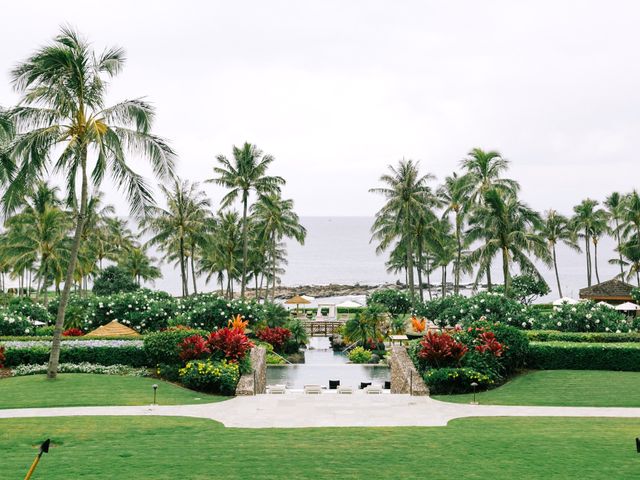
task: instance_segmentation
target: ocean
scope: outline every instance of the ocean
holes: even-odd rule
[[[404,282],[404,275],[389,274],[385,269],[386,253],[376,255],[376,244],[370,242],[370,229],[373,221],[373,217],[302,217],[301,222],[307,230],[307,238],[303,246],[291,241],[287,242],[288,262],[285,273],[282,277],[282,285],[290,286],[305,285],[350,284],[375,285],[399,280]],[[558,263],[563,294],[577,299],[580,289],[586,286],[586,261],[583,253],[577,253],[560,244],[557,248]],[[603,237],[598,246],[599,253],[598,264],[601,282],[612,278],[619,272],[619,267],[609,264],[608,260],[614,257],[615,240],[609,237]],[[156,281],[155,287],[179,295],[179,271],[171,265],[162,264],[163,278]],[[538,263],[538,267],[553,291],[544,300],[552,300],[558,298],[556,283],[553,269]],[[502,281],[501,262],[498,258],[492,267],[492,280],[497,283]],[[198,282],[199,291],[210,291],[218,288],[212,281],[208,286],[201,277]],[[438,283],[440,279],[439,271],[430,276],[432,283]],[[471,282],[473,278],[464,278],[463,282]],[[450,271],[448,278],[453,279]]]

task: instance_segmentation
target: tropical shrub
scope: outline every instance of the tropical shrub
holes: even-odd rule
[[[529,308],[514,300],[499,293],[483,292],[472,297],[468,297],[452,295],[425,302],[416,306],[415,313],[419,316],[427,318],[442,327],[460,325],[465,327],[483,318],[491,323],[500,322],[522,328],[534,328],[536,320]]]
[[[283,305],[270,302],[265,302],[262,306],[262,311],[259,315],[260,322],[266,326],[271,327],[281,327],[285,325],[289,317],[289,312]]]
[[[534,275],[524,274],[513,276],[511,279],[509,294],[510,297],[525,305],[530,305],[539,297],[546,295],[550,293],[550,289],[545,280]],[[493,291],[499,293],[504,293],[504,287],[500,285],[494,287]]]
[[[396,316],[411,312],[412,304],[409,294],[403,291],[391,289],[382,289],[374,292],[367,297],[367,305],[376,304],[383,305],[385,308],[391,315]]]
[[[210,333],[206,342],[210,351],[214,358],[225,359],[230,362],[238,362],[244,358],[246,354],[254,345],[243,331],[226,327]]]
[[[256,332],[256,337],[260,340],[267,343],[271,344],[276,352],[282,352],[286,344],[291,337],[291,331],[286,328],[280,327],[266,327]]]
[[[535,342],[530,345],[527,363],[528,368],[541,369],[612,370],[627,371],[640,371],[640,343],[590,343],[582,342],[578,343],[564,342],[545,342],[541,343]]]
[[[263,307],[256,302],[240,300],[228,300],[213,294],[201,294],[178,300],[177,308],[178,314],[174,323],[185,325],[210,331],[227,326],[229,319],[238,315],[244,320],[249,321],[249,325],[253,326],[261,320],[263,313]]]
[[[366,349],[361,346],[357,346],[348,353],[348,357],[351,362],[358,364],[368,363],[371,361],[373,354],[371,351]]]
[[[126,292],[132,292],[140,288],[139,287],[132,277],[123,269],[118,266],[108,266],[102,270],[98,276],[94,281],[93,288],[93,294],[100,296],[106,296]]]
[[[69,298],[65,312],[65,319],[64,328],[83,328],[84,325],[90,317],[91,311],[90,311],[94,298],[72,294]],[[52,299],[48,306],[48,310],[53,319],[56,317],[59,305],[59,297]]]
[[[290,340],[294,342],[296,346],[300,346],[306,344],[308,341],[308,336],[304,325],[300,319],[291,319],[286,325],[286,329],[290,331]]]
[[[495,382],[490,376],[467,367],[457,368],[448,368],[432,369],[424,372],[423,376],[425,383],[429,386],[430,394],[456,394],[469,392],[472,388],[470,383],[478,383],[477,388],[481,390],[494,386]]]
[[[418,358],[422,360],[427,367],[439,368],[459,365],[462,358],[468,350],[468,347],[462,343],[457,341],[446,332],[428,332],[419,343],[420,347],[417,352]]]
[[[203,360],[189,361],[185,367],[179,370],[180,378],[184,385],[195,390],[213,393],[218,393],[229,395],[233,394],[240,377],[240,370],[238,364],[224,360],[220,361]]]
[[[34,327],[26,318],[19,314],[12,312],[5,308],[0,308],[0,336],[11,336],[32,335],[34,331]]]
[[[180,356],[181,350],[180,345],[185,339],[194,335],[207,335],[207,332],[184,327],[173,327],[164,331],[151,333],[144,336],[144,351],[151,365],[156,365],[160,364],[169,365],[177,365],[183,363]]]
[[[420,333],[423,332],[426,328],[426,319],[422,318],[423,319],[418,319],[417,317],[413,316],[411,318],[411,324],[413,331]]]
[[[206,341],[202,336],[197,334],[185,338],[180,344],[180,351],[179,356],[182,361],[194,360],[202,358],[211,352],[210,351]]]
[[[633,288],[631,292],[631,295],[634,303],[640,303],[640,288]]]
[[[616,333],[637,331],[639,326],[637,323],[639,320],[630,319],[620,312],[610,307],[595,304],[594,302],[589,301],[576,304],[564,304],[553,309],[550,314],[542,315],[538,323],[542,329],[550,329],[569,332],[616,332]]]
[[[94,297],[88,302],[87,314],[82,325],[83,330],[88,331],[115,320],[142,333],[159,331],[167,328],[171,319],[176,315],[177,308],[176,299],[164,292],[142,289],[135,292],[121,293],[104,297]]]
[[[54,317],[44,306],[39,303],[35,302],[29,297],[15,297],[10,300],[8,307],[8,310],[25,318],[32,321],[38,321],[47,324],[53,323]]]
[[[52,337],[54,333],[55,328],[54,324],[49,326],[44,326],[34,327],[33,336],[40,337]]]
[[[0,345],[0,368],[4,368],[5,356],[5,347]]]
[[[62,335],[66,337],[74,337],[83,336],[84,332],[81,330],[77,328],[70,328],[64,331],[63,331]]]

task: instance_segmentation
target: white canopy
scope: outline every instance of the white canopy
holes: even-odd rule
[[[596,305],[601,306],[607,307],[610,308],[614,308],[614,306],[606,302],[602,301],[598,302],[597,301]]]
[[[563,297],[554,301],[553,304],[555,306],[560,306],[564,304],[568,304],[571,305],[579,303],[577,300],[567,297]]]
[[[640,310],[640,306],[634,303],[630,302],[625,302],[615,307],[616,310],[625,311],[635,311]]]
[[[306,299],[307,300],[311,302],[315,301],[315,297],[314,297],[307,295],[301,295],[301,297]]]
[[[347,300],[337,305],[337,307],[342,308],[360,308],[364,306],[359,303],[351,300]]]

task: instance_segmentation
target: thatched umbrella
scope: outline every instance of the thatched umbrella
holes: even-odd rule
[[[310,301],[303,297],[299,295],[297,295],[289,299],[284,302],[286,304],[292,305],[296,305],[296,313],[298,313],[300,303],[301,304],[307,304],[311,303]]]

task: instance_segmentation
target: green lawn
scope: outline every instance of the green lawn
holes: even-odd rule
[[[210,420],[164,417],[70,417],[56,418],[0,420],[0,451],[2,455],[1,478],[22,478],[37,451],[38,443],[50,436],[53,448],[42,460],[34,478],[46,480],[88,478],[95,480],[120,478],[153,479],[316,479],[453,479],[568,479],[637,478],[639,457],[635,450],[635,438],[640,431],[640,419],[516,418],[479,418],[455,420],[447,427],[401,428],[228,429]]]
[[[477,394],[477,400],[482,404],[511,405],[578,406],[621,407],[640,407],[640,372],[596,371],[564,370],[552,370],[548,371],[532,371],[519,376],[498,388]],[[473,395],[449,395],[433,396],[439,400],[460,403],[469,403]]]
[[[228,398],[199,393],[157,379],[128,376],[89,374],[59,374],[56,380],[47,380],[46,375],[37,375],[0,379],[0,408],[80,406],[135,405],[143,405],[153,403],[153,383],[158,384],[157,398],[158,404],[182,404],[205,403],[218,401]]]

